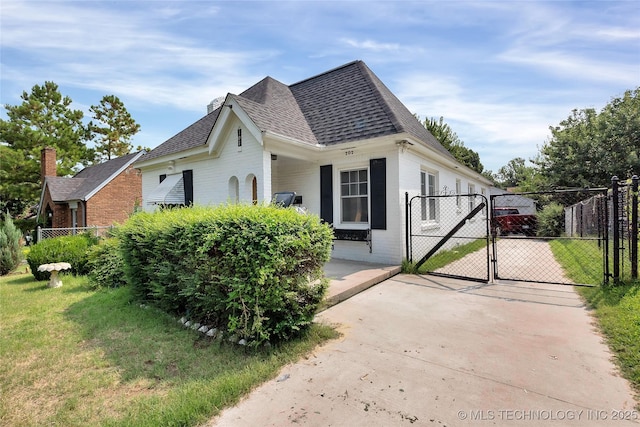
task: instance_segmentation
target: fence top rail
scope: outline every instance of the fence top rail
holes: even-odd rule
[[[413,199],[421,198],[422,199],[441,198],[445,198],[468,197],[479,197],[487,199],[487,196],[482,194],[476,193],[466,193],[462,194],[445,194],[427,195],[423,195],[419,194],[414,196],[410,198],[409,202],[413,201]]]
[[[594,188],[586,187],[584,188],[574,188],[551,190],[542,191],[538,191],[520,192],[514,193],[494,194],[489,197],[493,198],[516,195],[524,195],[547,194],[569,193],[584,192],[605,192],[609,190],[608,188],[604,187],[598,187]]]

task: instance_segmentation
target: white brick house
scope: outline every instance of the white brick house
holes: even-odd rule
[[[486,194],[491,183],[479,174],[457,162],[362,61],[356,61],[289,86],[267,77],[239,95],[228,94],[222,105],[142,157],[135,165],[142,171],[144,209],[153,210],[160,204],[184,204],[215,205],[223,203],[270,201],[275,192],[293,191],[302,199],[297,201],[310,212],[318,215],[347,237],[351,233],[362,236],[368,233],[372,245],[360,241],[336,240],[332,257],[362,261],[399,264],[405,256],[405,195],[476,192]],[[435,212],[430,211],[421,219],[433,226],[458,220]]]

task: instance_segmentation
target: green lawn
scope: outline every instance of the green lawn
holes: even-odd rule
[[[186,329],[173,318],[155,309],[141,306],[133,301],[128,288],[94,291],[89,288],[86,277],[63,276],[63,288],[49,289],[44,282],[36,282],[31,275],[23,273],[0,277],[0,425],[22,426],[45,425],[81,426],[94,425],[124,426],[197,425],[217,414],[222,408],[233,404],[257,385],[275,376],[281,367],[302,357],[321,343],[338,335],[329,326],[315,325],[301,339],[266,350],[256,351],[206,338],[202,334]]]
[[[597,283],[601,286],[589,287],[576,287],[577,292],[582,296],[592,308],[610,348],[614,353],[618,364],[623,374],[632,384],[636,391],[640,394],[640,281],[632,281],[628,278],[625,283],[615,285],[611,282],[606,285],[602,285],[602,267],[601,256],[595,242],[589,241],[565,240],[556,240],[551,242],[551,248],[556,258],[563,266],[569,277],[577,283]],[[630,264],[626,262],[623,277],[630,278]]]
[[[486,248],[488,242],[484,239],[478,239],[468,243],[457,245],[452,249],[439,252],[435,255],[428,259],[425,263],[420,266],[419,271],[416,271],[415,264],[411,264],[406,261],[403,264],[403,272],[425,274],[428,272],[434,271],[450,263],[460,259],[469,254]]]

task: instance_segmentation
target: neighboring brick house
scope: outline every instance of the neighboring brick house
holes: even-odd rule
[[[142,201],[142,180],[140,171],[131,165],[142,156],[143,151],[119,157],[84,169],[72,177],[58,177],[56,173],[56,150],[49,147],[41,151],[41,170],[43,186],[38,212],[38,218],[46,228],[66,228],[106,226],[124,222]]]

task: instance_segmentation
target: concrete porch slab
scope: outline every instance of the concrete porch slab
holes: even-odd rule
[[[331,280],[326,300],[326,306],[327,308],[343,301],[401,272],[401,266],[385,265],[338,259],[332,259],[324,266],[325,276]]]

